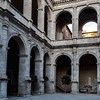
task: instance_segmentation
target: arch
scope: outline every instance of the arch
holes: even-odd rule
[[[71,60],[68,56],[64,55],[59,56],[56,60],[56,91],[59,92],[57,91],[61,92],[70,93],[71,91]]]
[[[90,21],[98,22],[97,21],[97,13],[95,9],[91,7],[84,7],[86,8],[82,9],[79,15],[79,37],[82,37],[82,28],[85,22],[86,23]],[[83,34],[92,34],[90,33],[84,32],[86,33]]]
[[[78,61],[79,63],[80,58],[84,55],[87,54],[91,54],[92,55],[97,59],[98,59],[98,55],[97,57],[96,53],[89,51],[84,51],[86,52],[82,52],[78,57],[77,63]]]
[[[89,54],[85,54],[82,56],[81,57],[79,61],[80,65],[79,66],[79,92],[86,93],[84,92],[89,93],[97,93],[97,60],[95,56],[91,54],[87,53]],[[84,74],[85,72],[85,76]]]
[[[89,14],[87,13],[91,14],[94,13],[94,16],[96,19],[92,18],[91,17],[93,16],[89,17],[88,20],[93,19],[94,19],[95,22],[97,22],[97,16],[96,17],[97,13],[96,10],[92,7],[86,7],[80,11],[79,18],[79,20],[82,14],[82,13]],[[86,18],[85,20],[87,20]]]
[[[54,59],[54,64],[56,64],[57,58],[60,56],[64,55],[68,56],[71,60],[72,63],[72,56],[66,53],[60,52],[62,53],[57,54]]]
[[[21,58],[24,54],[25,57],[25,46],[22,40],[19,36],[15,35],[14,35],[10,37],[8,42],[8,46],[7,61],[7,71],[8,81],[9,79],[7,86],[7,95],[10,96],[14,96],[18,95],[19,91],[19,87],[20,89],[19,84],[20,82],[18,81],[21,81],[19,77],[23,74],[22,73],[24,74],[24,70],[23,72],[22,67],[26,67],[22,64],[21,59]],[[20,73],[21,71],[21,75]]]
[[[10,39],[13,38],[16,40],[19,46],[20,50],[20,54],[25,54],[26,52],[26,45],[25,47],[26,43],[23,37],[22,36],[22,35],[14,33],[9,37],[8,42],[9,44]]]
[[[51,61],[50,56],[48,53],[45,53],[44,55],[46,63],[46,64],[50,64]]]
[[[84,7],[79,10],[78,13],[79,11],[78,15],[79,17],[81,13],[86,9],[93,9],[97,14],[97,11],[95,7],[89,6],[88,7]]]
[[[39,44],[36,43],[36,41],[33,42],[35,43],[31,45],[31,50],[35,48],[37,50],[36,55],[39,55],[39,59],[37,56],[37,60],[40,59],[41,59],[41,53],[40,53],[42,49]]]
[[[57,40],[70,39],[68,36],[69,36],[68,33],[69,35],[70,33],[70,37],[72,33],[71,32],[68,26],[66,25],[71,24],[72,24],[72,17],[71,13],[66,11],[62,11],[62,12],[57,15],[59,15],[56,20],[56,24],[57,22],[56,27],[56,38]]]
[[[35,54],[35,60],[40,60],[40,52],[37,46],[33,46],[31,50],[33,50]]]
[[[67,10],[65,10],[58,12],[56,15],[55,20],[57,20],[57,18],[58,18],[60,14],[65,13],[69,13],[72,17],[72,12]]]

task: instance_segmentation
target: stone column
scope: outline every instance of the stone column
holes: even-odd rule
[[[27,41],[27,55],[28,55],[26,59],[25,69],[26,68],[25,74],[26,76],[25,75],[26,87],[26,93],[27,97],[29,95],[31,95],[31,84],[30,71],[30,50],[31,42],[30,37],[31,39],[30,35],[30,33]]]
[[[48,28],[47,33],[49,34],[47,34],[50,39],[51,39],[51,30],[52,20],[48,20],[48,25],[47,30]]]
[[[97,16],[97,26],[98,36],[100,36],[100,5],[99,3],[99,8]]]
[[[45,79],[45,84],[44,85],[46,86],[44,86],[46,94],[47,93],[49,93],[50,87],[50,72],[51,64],[47,64],[46,62],[45,67],[45,71],[46,69],[45,73],[45,77],[46,75],[47,79]]]
[[[23,15],[29,20],[31,20],[32,16],[32,0],[24,0],[23,11]]]
[[[50,65],[52,64],[46,64],[46,75],[48,78],[48,80],[46,82],[46,93],[54,93],[54,74],[55,76],[54,71],[54,67]]]
[[[77,92],[78,94],[79,88],[78,89],[79,85],[78,87],[79,81],[79,64],[77,64],[77,52],[75,46],[73,49],[73,60],[71,70],[71,74],[72,88],[72,93],[76,94]]]
[[[43,33],[44,31],[44,18],[45,8],[44,10],[45,6],[45,1],[43,0],[41,0],[41,3],[39,7],[38,8],[38,27]]]
[[[25,54],[20,54],[19,57],[19,78],[18,91],[19,96],[20,96],[30,95],[31,89],[30,91],[31,87],[31,86],[29,74],[30,73],[29,66],[30,56],[29,56]],[[28,54],[29,54],[29,53],[28,52]]]
[[[3,30],[1,36],[2,47],[0,47],[0,97],[6,98],[7,96],[7,78],[6,74],[7,66],[7,42],[8,36],[7,38],[8,33],[9,21],[8,17],[4,16],[3,24],[2,29]],[[6,13],[5,14],[6,16]]]
[[[48,64],[48,72],[49,74],[48,73],[49,78],[48,87],[48,93],[55,93],[56,91],[56,65],[54,59],[54,53],[51,53],[51,57],[49,58],[53,58],[51,60],[51,64]]]
[[[72,23],[72,38],[78,38],[78,21],[77,8],[75,7],[74,6],[73,10]]]
[[[100,94],[100,62],[98,63],[97,64],[97,93]]]
[[[35,60],[35,74],[37,77],[37,81],[35,93],[39,94],[43,94],[44,92],[44,85],[43,72],[43,60]]]
[[[56,75],[55,77],[56,73],[55,75],[56,71],[56,67],[54,63],[54,65],[51,64],[50,71],[50,75],[49,79],[50,83],[49,88],[49,93],[55,93],[56,91]]]

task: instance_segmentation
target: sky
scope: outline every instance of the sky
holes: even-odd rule
[[[83,32],[90,32],[97,31],[97,23],[95,22],[87,22],[83,27],[83,29],[82,27]],[[72,24],[68,24],[68,26],[71,32],[72,32]]]

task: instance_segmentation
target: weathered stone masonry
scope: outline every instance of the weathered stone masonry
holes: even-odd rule
[[[0,98],[6,98],[9,96],[27,96],[35,94],[52,93],[58,92],[57,90],[61,91],[66,92],[69,87],[64,87],[61,83],[62,82],[56,83],[62,79],[56,79],[63,76],[61,76],[56,73],[61,73],[61,75],[65,75],[64,64],[63,60],[59,62],[60,57],[65,57],[69,66],[70,65],[71,74],[70,77],[71,81],[69,86],[70,86],[71,90],[67,92],[78,94],[83,86],[87,85],[91,85],[93,87],[89,93],[95,93],[100,94],[100,1],[96,0],[88,1],[90,0],[83,0],[85,1],[80,0],[70,1],[72,2],[66,1],[65,3],[56,1],[55,3],[51,0],[23,0],[23,13],[19,12],[21,8],[17,9],[17,7],[13,8],[14,4],[11,2],[19,3],[13,0],[0,0]],[[60,36],[60,30],[57,31],[57,28],[60,29],[63,22],[61,22],[61,25],[58,25],[57,18],[62,19],[64,14],[67,16],[71,15],[71,21],[66,21],[66,18],[62,20],[69,24],[72,22],[72,38],[66,40],[60,39],[56,40],[56,36]],[[82,38],[82,23],[87,23],[90,19],[97,23],[97,32],[98,36],[86,38]],[[38,13],[37,20],[37,27],[34,23],[32,19],[32,13]],[[37,1],[37,5],[36,12],[32,12],[32,4]],[[91,17],[84,17],[84,15],[88,16],[87,11],[89,14],[89,10],[91,10]],[[45,25],[47,25],[47,34],[45,31]],[[44,10],[46,6],[49,10]],[[89,61],[92,62],[92,61],[95,63],[88,63]],[[85,61],[87,65],[83,65]],[[61,68],[61,71],[57,70]],[[59,63],[62,67],[58,65]],[[84,76],[85,73],[87,77]],[[47,13],[47,16],[44,15]],[[92,57],[89,59],[87,58]]]

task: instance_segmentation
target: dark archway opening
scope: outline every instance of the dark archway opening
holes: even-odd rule
[[[97,91],[97,64],[96,66],[97,61],[95,57],[93,55],[89,54],[87,54],[83,55],[80,59],[79,64],[80,62],[79,71],[79,89],[80,93],[96,93]]]
[[[19,76],[18,78],[19,74],[19,48],[18,44],[14,38],[11,38],[8,45],[9,49],[8,49],[7,64],[7,74],[8,78],[7,91],[7,95],[10,96],[17,96],[18,94],[18,80]]]
[[[59,57],[58,58],[56,62],[57,67],[56,68],[56,90],[57,92],[61,92],[70,93],[71,91],[71,61],[69,57],[65,55],[63,55]]]
[[[94,27],[91,27],[91,25],[88,28],[91,27],[90,29],[90,32],[86,32],[86,30],[83,30],[83,27],[86,23],[88,23],[88,22],[94,22],[97,23],[97,12],[93,8],[90,7],[85,8],[80,14],[79,16],[79,37],[83,37],[84,38],[84,37],[94,37],[94,36],[97,36],[97,31],[93,31],[91,32],[91,29],[93,29]],[[88,35],[88,34],[95,34],[91,36],[91,35]],[[96,35],[95,35],[96,34]],[[84,35],[85,35],[85,36]]]
[[[20,12],[23,14],[23,0],[11,0],[12,5]]]
[[[32,19],[35,26],[37,26],[38,13],[38,0],[32,0]]]
[[[36,46],[32,48],[31,53],[30,66],[30,75],[32,83],[31,84],[31,94],[33,94],[37,93],[39,89],[38,80],[40,71],[39,66],[40,68],[40,56],[39,51],[37,47],[38,46]]]
[[[71,39],[72,37],[72,33],[69,27],[67,26],[70,24],[72,24],[72,15],[68,12],[64,12],[66,11],[63,12],[60,14],[59,15],[57,18],[56,23],[57,23],[56,26],[56,40],[60,40]]]
[[[45,8],[45,20],[44,18],[45,22],[44,28],[45,34],[47,37],[48,35],[48,19],[49,15],[48,17],[49,10],[47,6]]]
[[[35,86],[36,77],[35,74],[35,59],[34,48],[33,50],[32,48],[31,53],[30,66],[30,76],[32,81],[31,86],[31,94],[34,94]]]
[[[48,91],[49,87],[49,83],[50,71],[50,59],[48,54],[46,53],[44,56],[44,65],[43,72],[44,84],[44,91],[46,94],[49,90]]]

